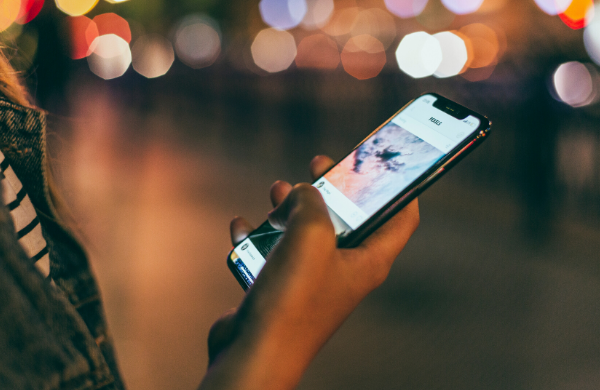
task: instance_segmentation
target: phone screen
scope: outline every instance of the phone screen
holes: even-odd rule
[[[416,180],[463,141],[478,131],[481,121],[470,114],[460,119],[433,106],[439,97],[432,95],[424,95],[416,99],[365,140],[342,160],[312,184],[320,191],[326,204],[338,238],[342,238],[353,232],[407,188]],[[242,278],[251,285],[265,263],[266,256],[278,242],[283,233],[271,227],[269,223],[265,222],[234,249],[231,256]]]

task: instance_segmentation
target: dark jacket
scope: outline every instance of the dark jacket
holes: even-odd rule
[[[50,275],[57,285],[53,287],[34,267],[19,244],[8,209],[0,203],[0,389],[62,389],[123,389],[104,315],[99,290],[91,272],[85,252],[60,221],[49,195],[46,173],[45,136],[45,116],[41,112],[14,104],[0,98],[0,148],[28,193],[41,222],[43,234],[48,246],[50,258]]]

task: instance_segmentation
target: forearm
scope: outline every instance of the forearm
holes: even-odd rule
[[[236,338],[230,346],[221,352],[209,369],[200,387],[201,390],[218,389],[292,389],[296,387],[309,364],[319,350],[315,341],[300,334],[292,335],[291,330],[283,332],[271,331],[270,334],[243,334]]]

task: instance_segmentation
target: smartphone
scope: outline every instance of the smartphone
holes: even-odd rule
[[[327,206],[336,234],[338,247],[354,247],[432,184],[462,158],[487,138],[492,124],[486,117],[435,93],[426,93],[408,103],[363,140],[346,156],[312,184],[319,190]],[[277,245],[284,233],[273,228],[267,220],[244,240],[232,249],[228,256],[228,266],[242,287],[246,290],[252,285],[266,262],[267,255]]]

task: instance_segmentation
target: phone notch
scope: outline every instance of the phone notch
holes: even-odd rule
[[[434,107],[455,118],[461,120],[465,119],[470,114],[469,110],[447,99],[439,97],[433,104]]]

